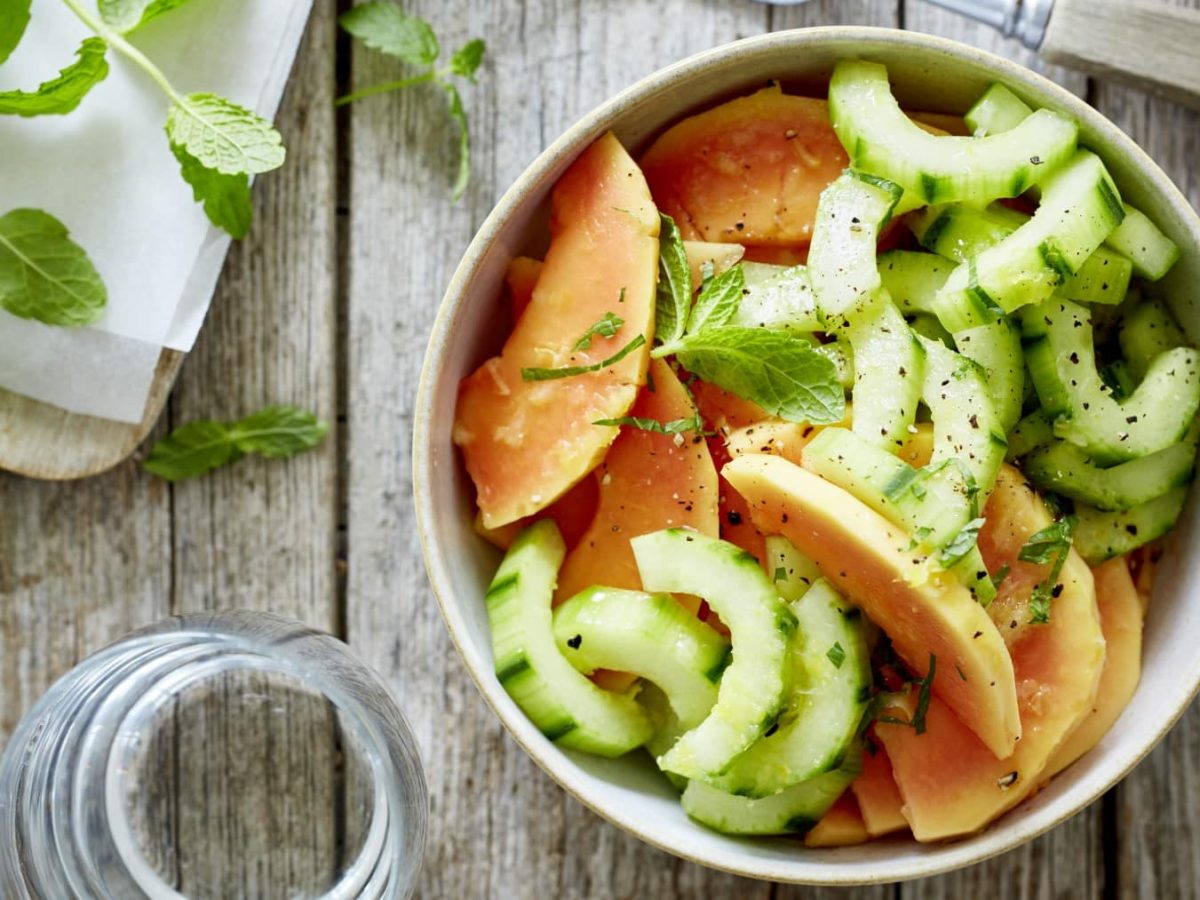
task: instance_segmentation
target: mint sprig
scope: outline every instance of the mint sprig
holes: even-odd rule
[[[352,7],[338,19],[341,28],[369,47],[424,71],[404,78],[360,89],[338,98],[335,103],[340,106],[368,97],[429,83],[439,86],[447,96],[449,116],[458,128],[458,170],[451,197],[455,202],[464,194],[470,180],[470,139],[467,115],[458,87],[449,78],[462,78],[472,83],[487,51],[485,41],[475,38],[454,52],[446,66],[434,68],[441,53],[441,46],[430,24],[403,11],[399,5],[389,0],[375,0]]]
[[[694,431],[698,434],[703,434],[703,423],[698,413],[690,417],[664,421],[647,417],[627,416],[595,420],[592,424],[602,426],[617,426],[630,427],[640,430],[667,435],[681,434],[690,431]]]
[[[106,59],[107,45],[101,38],[84,38],[76,52],[76,60],[62,69],[58,76],[43,83],[34,91],[29,92],[18,90],[0,92],[0,115],[16,115],[25,117],[66,114],[74,110],[92,88],[107,76],[109,69]]]
[[[85,251],[70,238],[67,227],[48,213],[35,209],[15,209],[0,217],[0,306],[14,315],[52,325],[73,327],[91,324],[102,315],[107,296],[103,282]]]
[[[659,358],[673,354],[683,368],[706,381],[762,407],[767,412],[790,421],[823,424],[840,421],[845,415],[845,396],[833,362],[809,341],[779,330],[729,325],[745,290],[744,272],[740,265],[732,267],[717,277],[706,279],[693,306],[691,298],[691,283],[685,247],[673,220],[661,215],[659,279],[656,298],[656,336],[661,343],[650,355]]]
[[[310,413],[291,406],[271,406],[235,422],[197,421],[180,426],[155,444],[143,465],[147,471],[172,482],[201,475],[216,468],[233,462],[248,454],[257,454],[266,458],[286,458],[319,445],[327,433],[329,426]]]
[[[1061,590],[1058,580],[1072,546],[1073,532],[1077,521],[1074,516],[1067,516],[1038,531],[1027,540],[1018,553],[1019,560],[1042,565],[1051,564],[1050,572],[1034,589],[1028,602],[1030,614],[1029,624],[1046,624],[1050,621],[1051,603]]]
[[[102,20],[109,26],[123,34],[130,33],[158,16],[182,5],[189,0],[97,0],[97,8]]]
[[[573,351],[583,351],[589,349],[595,336],[599,336],[607,339],[615,336],[623,325],[625,320],[611,312],[606,312],[600,319],[589,327],[572,347]]]
[[[581,366],[575,366],[552,368],[525,367],[521,371],[522,379],[528,381],[538,381],[551,380],[598,372],[622,360],[629,354],[646,343],[644,335],[638,334],[613,355],[597,363]]]

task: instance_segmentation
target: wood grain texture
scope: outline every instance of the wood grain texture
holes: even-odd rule
[[[1119,850],[1114,861],[1117,896],[1147,900],[1200,897],[1200,764],[1200,705],[1195,703],[1163,741],[1115,790],[1116,832]],[[1196,163],[1200,149],[1200,113],[1139,91],[1099,82],[1093,99],[1097,107],[1135,140],[1165,170],[1195,208],[1200,210],[1200,175]],[[1186,5],[1200,10],[1200,0],[1184,0]],[[1200,68],[1200,60],[1193,51],[1193,64]]]

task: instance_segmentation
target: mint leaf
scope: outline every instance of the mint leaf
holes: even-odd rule
[[[945,546],[940,551],[938,561],[943,568],[949,568],[959,561],[976,546],[979,532],[986,519],[981,518],[975,518],[965,524]]]
[[[223,174],[254,174],[269,171],[283,165],[285,154],[281,136],[267,120],[227,99],[211,93],[194,93],[183,97],[173,105],[168,115],[166,129],[169,141],[183,148],[202,165]]]
[[[927,674],[920,684],[917,703],[910,723],[918,736],[926,731],[926,717],[931,700],[932,688],[935,676],[937,660],[935,655],[930,654],[929,666]]]
[[[685,336],[671,347],[682,366],[702,379],[757,404],[769,413],[790,421],[823,424],[841,421],[845,413],[845,398],[833,363],[815,350],[810,342],[781,331],[767,329],[725,326]]]
[[[407,14],[396,4],[391,2],[369,2],[352,7],[337,19],[343,29],[370,47],[414,65],[424,67],[432,65],[440,55],[440,46],[431,26],[421,19]]]
[[[31,0],[5,0],[0,6],[0,64],[8,58],[19,43],[24,34],[30,18]]]
[[[1073,515],[1059,520],[1035,533],[1027,540],[1018,553],[1019,560],[1040,564],[1053,563],[1047,577],[1034,588],[1029,600],[1030,624],[1047,624],[1050,620],[1050,611],[1052,599],[1056,598],[1061,590],[1058,580],[1071,548],[1073,531],[1077,521]]]
[[[527,381],[550,380],[596,372],[615,364],[637,348],[645,344],[645,339],[642,334],[638,334],[614,355],[597,363],[591,365],[555,368],[525,368],[521,370],[522,378]]]
[[[672,344],[682,337],[686,328],[691,299],[691,276],[685,248],[674,220],[669,216],[660,213],[660,241],[659,274],[656,297],[656,315],[655,336],[665,344]]]
[[[668,435],[680,434],[689,431],[702,432],[703,426],[698,414],[691,417],[665,421],[649,418],[629,416],[596,420],[591,424],[603,426],[623,426]]]
[[[155,18],[189,1],[187,0],[97,0],[97,7],[103,21],[111,27],[121,33],[127,33],[140,27]]]
[[[839,642],[835,642],[826,653],[827,657],[834,666],[836,668],[840,669],[844,662],[846,655],[844,649]]]
[[[455,183],[451,191],[452,202],[457,202],[463,195],[469,183],[470,175],[470,142],[467,119],[460,95],[456,87],[447,83],[442,83],[442,87],[446,91],[450,102],[449,111],[451,119],[457,124],[459,136],[458,159],[459,165]]]
[[[486,51],[486,45],[483,40],[478,38],[470,41],[453,54],[450,60],[450,67],[453,74],[466,78],[473,83],[475,82],[475,74],[482,62]]]
[[[692,309],[687,331],[696,333],[726,324],[737,311],[746,288],[744,273],[741,265],[736,265],[714,278],[710,278],[704,285]]]
[[[599,320],[590,326],[572,347],[573,351],[583,351],[589,349],[595,336],[601,336],[605,338],[613,338],[624,324],[624,320],[611,312],[606,312]]]
[[[252,212],[249,178],[246,174],[223,174],[204,166],[179,145],[172,144],[171,149],[181,166],[182,178],[192,187],[194,200],[203,204],[206,215],[213,224],[229,233],[234,238],[241,239],[247,234],[251,224]]]
[[[61,70],[58,76],[41,84],[34,93],[17,90],[0,92],[0,114],[28,117],[43,115],[61,115],[73,111],[92,88],[107,76],[109,69],[105,56],[107,49],[107,43],[97,36],[83,40],[76,52],[76,60]]]
[[[146,470],[169,481],[199,476],[218,467],[235,461],[247,453],[256,453],[268,458],[288,457],[318,445],[327,433],[329,426],[311,414],[290,406],[272,406],[236,422],[198,421],[180,426],[155,444],[144,464]]]
[[[68,229],[57,219],[41,210],[24,208],[11,211],[0,218],[0,307],[19,317],[36,320],[50,325],[79,326],[90,324],[101,316],[107,300],[106,289],[85,251],[70,239]]]
[[[994,587],[998,589],[1000,585],[1007,577],[1010,574],[1011,568],[1008,563],[1003,564],[991,578]]]

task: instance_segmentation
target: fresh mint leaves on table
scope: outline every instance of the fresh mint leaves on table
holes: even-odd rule
[[[125,39],[125,35],[158,16],[183,4],[187,0],[97,0],[95,13],[84,5],[87,0],[62,0],[97,36],[85,38],[76,50],[76,59],[33,91],[13,90],[0,92],[0,115],[34,116],[70,114],[108,73],[107,51],[111,47],[144,71],[170,101],[165,128],[169,148],[179,162],[182,176],[212,223],[236,238],[244,237],[251,225],[250,176],[276,169],[286,159],[281,137],[270,122],[231,101],[211,93],[180,94],[153,62]],[[0,217],[0,306],[14,314],[52,325],[75,327],[92,323],[102,314],[107,298],[105,288],[83,249],[69,239],[67,227],[47,212],[20,208]],[[31,0],[0,1],[0,63],[5,61],[21,41],[30,18]]]
[[[36,209],[17,209],[0,216],[0,307],[17,316],[36,319],[50,325],[81,326],[95,321],[103,311],[107,295],[103,283],[85,251],[70,239],[67,228],[51,215]]]
[[[654,357],[673,355],[684,369],[738,396],[756,403],[769,413],[789,421],[825,424],[841,421],[845,413],[845,397],[833,363],[806,340],[779,330],[728,325],[746,288],[740,264],[707,281],[693,305],[686,251],[674,220],[662,214],[660,233],[660,267],[656,306],[656,335],[661,344],[651,352]]]
[[[360,89],[337,99],[337,105],[344,105],[363,98],[427,83],[440,87],[448,97],[450,118],[457,124],[459,137],[459,169],[451,195],[456,202],[465,192],[470,176],[470,142],[467,118],[457,86],[450,79],[451,75],[473,82],[487,47],[482,39],[473,39],[453,53],[447,65],[435,68],[442,49],[430,23],[404,12],[399,5],[388,0],[377,0],[355,6],[338,17],[341,27],[368,47],[394,57],[423,71],[408,77]]]
[[[171,482],[202,475],[216,468],[234,462],[245,455],[255,453],[266,458],[287,458],[320,445],[330,426],[309,413],[294,407],[281,405],[269,407],[235,422],[226,423],[208,420],[188,423],[177,428],[155,444],[143,465],[147,471]]]

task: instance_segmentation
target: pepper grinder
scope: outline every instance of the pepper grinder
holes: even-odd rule
[[[929,0],[937,5],[991,25],[1008,37],[1014,37],[1049,62],[1075,68],[1200,109],[1200,9],[1176,6],[1162,0]]]

